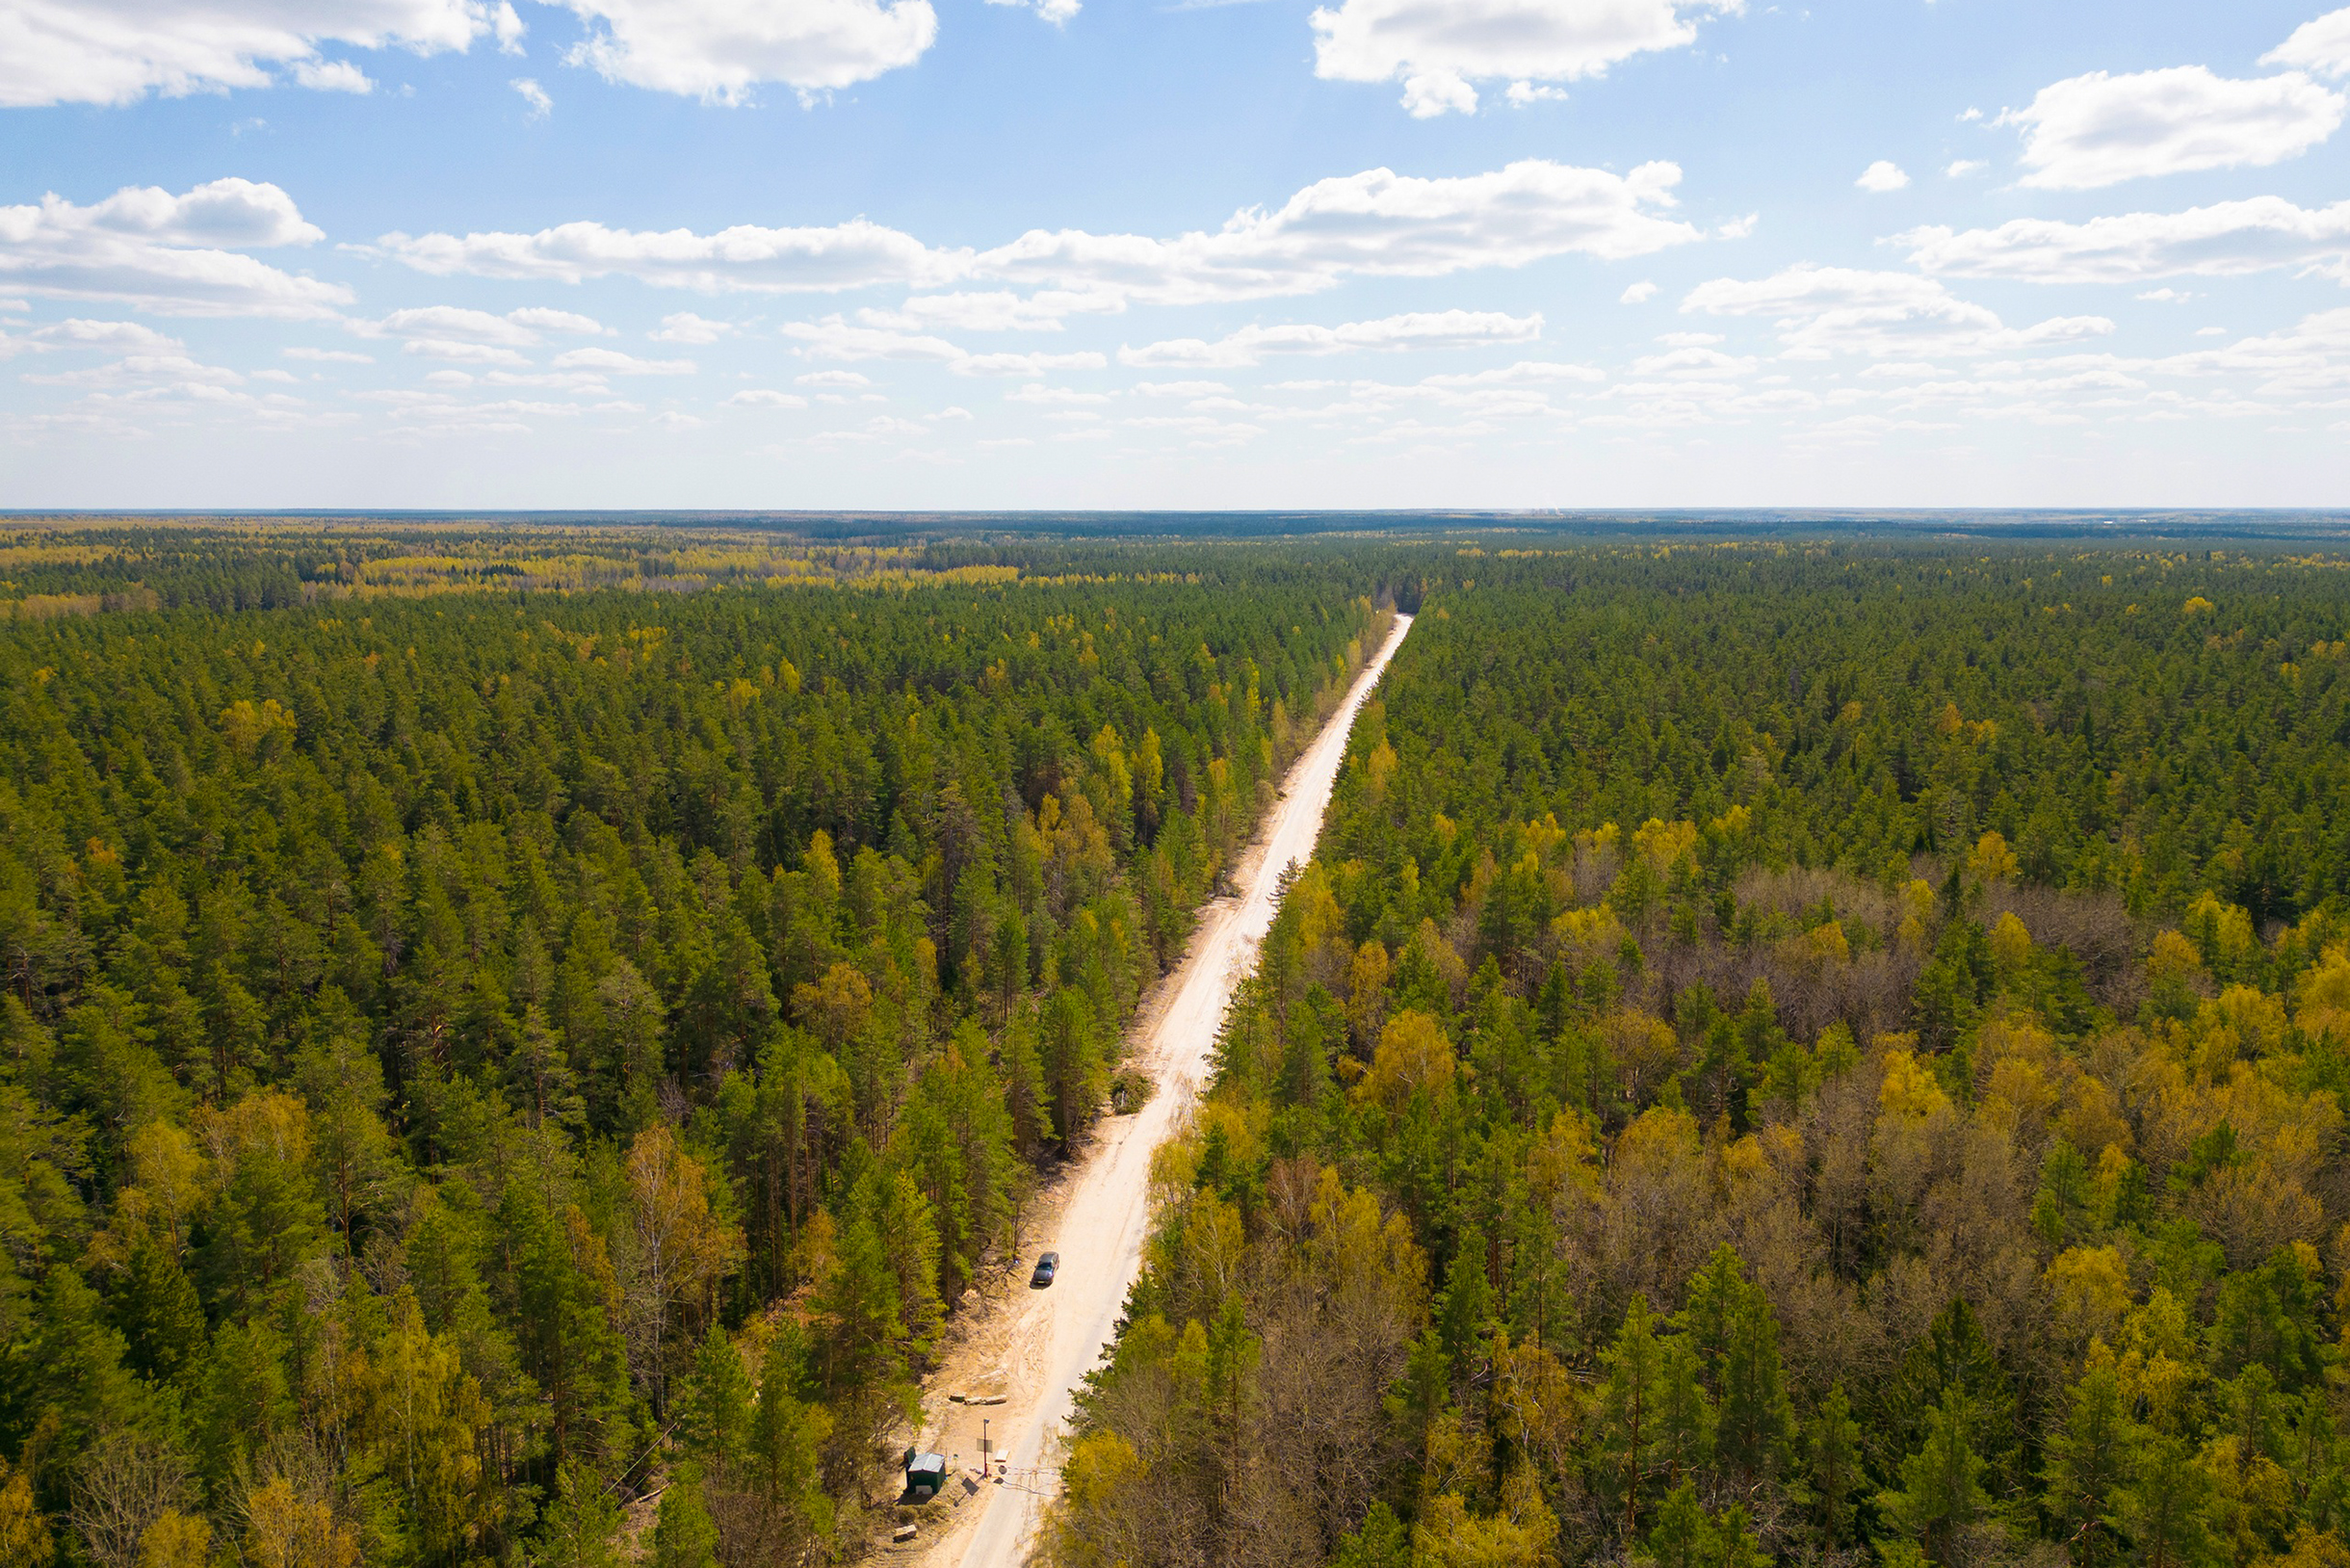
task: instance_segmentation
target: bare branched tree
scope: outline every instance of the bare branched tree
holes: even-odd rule
[[[141,1538],[158,1517],[187,1501],[190,1471],[184,1455],[158,1434],[127,1429],[104,1437],[82,1457],[74,1479],[69,1519],[100,1568],[136,1568]]]

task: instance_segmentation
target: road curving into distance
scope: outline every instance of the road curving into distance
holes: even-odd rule
[[[1006,1334],[1001,1405],[954,1413],[957,1450],[975,1460],[979,1416],[988,1418],[992,1450],[1009,1462],[1005,1480],[979,1486],[948,1531],[923,1554],[927,1568],[1015,1568],[1029,1554],[1044,1505],[1058,1484],[1058,1450],[1076,1388],[1111,1343],[1149,1229],[1148,1186],[1153,1152],[1178,1127],[1201,1084],[1228,1002],[1272,922],[1281,872],[1311,857],[1355,717],[1409,631],[1411,616],[1397,615],[1385,640],[1315,742],[1292,767],[1266,822],[1233,875],[1237,892],[1205,905],[1183,961],[1162,985],[1163,1002],[1146,1014],[1127,1058],[1154,1079],[1155,1094],[1136,1114],[1108,1121],[1069,1184],[1057,1225],[1031,1240],[1030,1253],[1058,1250],[1060,1269],[1049,1290],[1024,1292],[989,1310],[1018,1315]]]

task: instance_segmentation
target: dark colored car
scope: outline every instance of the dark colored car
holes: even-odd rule
[[[1032,1289],[1042,1289],[1051,1287],[1057,1272],[1058,1260],[1058,1252],[1048,1251],[1040,1256],[1035,1266],[1031,1281]]]

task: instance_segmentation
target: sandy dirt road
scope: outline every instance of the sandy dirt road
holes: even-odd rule
[[[1057,1486],[1059,1445],[1075,1389],[1111,1341],[1148,1233],[1148,1175],[1153,1152],[1180,1123],[1199,1087],[1228,1001],[1272,921],[1276,885],[1284,867],[1310,859],[1356,714],[1408,631],[1411,617],[1398,615],[1382,644],[1316,741],[1292,767],[1268,820],[1234,873],[1236,893],[1205,906],[1185,957],[1138,1017],[1127,1059],[1152,1075],[1156,1092],[1137,1113],[1106,1120],[1093,1147],[1043,1207],[1022,1260],[1024,1267],[1044,1249],[1060,1253],[1058,1277],[1047,1291],[1029,1291],[1024,1278],[1009,1296],[981,1306],[925,1400],[924,1447],[959,1457],[961,1477],[949,1482],[953,1506],[935,1506],[913,1552],[926,1568],[1015,1568],[1030,1553],[1043,1504]],[[992,1450],[1007,1463],[1005,1477],[976,1484],[983,1420]],[[950,1394],[1001,1398],[1002,1403],[969,1404],[950,1400]]]

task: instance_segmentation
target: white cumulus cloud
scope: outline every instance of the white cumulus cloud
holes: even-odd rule
[[[542,119],[550,116],[553,106],[553,98],[534,78],[514,78],[509,85],[526,102],[532,118]]]
[[[839,361],[892,360],[942,364],[957,375],[1037,377],[1055,369],[1102,368],[1108,361],[1101,353],[977,354],[937,336],[862,326],[836,315],[813,322],[785,323],[778,331],[802,345],[802,353],[813,358]],[[851,384],[846,379],[832,379],[820,384]],[[860,376],[853,384],[864,384]]]
[[[0,286],[35,294],[114,301],[159,314],[299,318],[331,316],[352,297],[347,288],[284,272],[240,251],[311,245],[324,234],[301,218],[290,196],[274,185],[231,178],[213,181],[177,196],[156,187],[130,187],[89,206],[78,205],[52,194],[36,205],[0,206]]]
[[[609,335],[611,329],[585,315],[540,307],[524,307],[501,316],[477,309],[445,305],[403,308],[374,322],[353,321],[350,328],[363,336],[389,336],[427,341],[457,342],[507,347],[530,347],[540,343],[542,331],[581,335]]]
[[[2350,9],[2338,10],[2301,25],[2286,40],[2262,58],[2260,64],[2304,68],[2326,76],[2339,76],[2350,71]]]
[[[326,61],[305,60],[295,63],[294,75],[300,86],[316,91],[340,91],[360,95],[372,93],[376,84],[349,61]]]
[[[527,366],[530,362],[516,348],[463,338],[412,337],[403,345],[403,353],[412,355],[471,364],[516,366]]]
[[[1108,362],[1106,356],[1095,351],[1069,353],[1000,353],[965,355],[950,363],[949,369],[959,375],[1031,378],[1061,370],[1105,368]]]
[[[613,81],[729,105],[748,103],[764,83],[784,83],[807,100],[827,91],[846,89],[918,61],[937,37],[936,13],[927,0],[559,0],[588,23],[589,35],[569,56]]]
[[[184,353],[185,344],[141,324],[123,321],[100,321],[77,318],[65,320],[38,329],[29,334],[30,340],[39,345],[124,353],[166,354]]]
[[[153,92],[171,95],[267,86],[275,80],[272,67],[285,67],[301,86],[330,91],[364,91],[372,85],[354,65],[321,59],[318,46],[330,43],[374,49],[397,45],[421,54],[465,49],[486,34],[507,42],[519,36],[522,25],[508,0],[0,0],[0,107],[27,107],[67,102],[122,104]]]
[[[1707,379],[1741,377],[1751,374],[1758,365],[1754,356],[1730,355],[1717,349],[1700,344],[1684,344],[1670,349],[1665,353],[1644,356],[1635,360],[1631,368],[1632,374],[1638,377]]]
[[[1097,405],[1111,401],[1113,393],[1088,392],[1039,383],[1031,383],[1016,391],[1005,394],[1005,402],[1045,405]]]
[[[1586,78],[1633,54],[1686,46],[1697,38],[1697,20],[1709,14],[1741,12],[1744,0],[1343,0],[1335,9],[1317,9],[1309,18],[1316,35],[1316,72],[1324,79],[1403,83],[1403,105],[1417,118],[1475,111],[1478,81],[1508,81],[1512,102],[1525,103],[1542,94],[1533,83]]]
[[[1268,354],[1324,354],[1363,350],[1447,349],[1535,341],[1540,335],[1543,318],[1538,314],[1517,319],[1499,312],[1451,311],[1407,314],[1331,327],[1316,325],[1250,326],[1215,341],[1179,339],[1120,349],[1119,361],[1128,366],[1157,368],[1221,368],[1253,365]]]
[[[1082,9],[1081,0],[987,0],[990,4],[1033,10],[1042,19],[1060,27],[1078,14]]]
[[[361,337],[405,339],[404,353],[475,365],[524,366],[530,362],[520,351],[543,343],[543,334],[612,335],[612,329],[585,315],[542,307],[526,307],[499,315],[472,308],[442,305],[403,308],[378,320],[351,320],[346,327]]]
[[[1605,372],[1593,367],[1575,363],[1547,361],[1521,361],[1508,367],[1473,373],[1447,374],[1425,378],[1422,385],[1440,388],[1476,388],[1554,383],[1562,381],[1595,382],[1606,379]]]
[[[2299,154],[2328,138],[2342,123],[2344,98],[2298,72],[2249,80],[2222,78],[2200,65],[2115,76],[2101,71],[2061,81],[2041,90],[2029,106],[2003,114],[1998,122],[2024,128],[2023,185],[2052,189],[2093,189],[2139,177],[2243,166],[2266,166]]]
[[[690,375],[696,372],[695,362],[689,359],[648,360],[614,350],[603,348],[581,348],[559,353],[551,363],[557,371],[582,371],[612,375],[663,376]]]
[[[933,251],[910,235],[860,219],[830,226],[772,228],[742,224],[704,235],[684,229],[658,231],[614,229],[596,222],[576,222],[532,232],[386,234],[375,248],[413,268],[435,275],[467,274],[519,280],[543,279],[574,283],[614,274],[633,276],[650,284],[708,292],[827,292],[890,283],[920,285],[949,280],[968,269],[969,252]]]
[[[1877,160],[1869,165],[1854,183],[1859,189],[1877,194],[1885,194],[1903,189],[1911,183],[1909,175],[1895,164],[1888,160]]]
[[[858,317],[868,325],[906,330],[951,329],[979,331],[1059,330],[1065,316],[1080,313],[1116,313],[1124,308],[1124,300],[1112,291],[1099,289],[1087,291],[1044,290],[1026,297],[1009,291],[965,292],[910,297],[895,311],[864,310]]]
[[[851,361],[880,359],[922,362],[949,363],[966,356],[966,350],[939,337],[855,325],[836,315],[814,322],[785,323],[779,329],[783,335],[803,345],[803,352],[814,358]]]
[[[2279,196],[2260,196],[2166,214],[2145,212],[2105,216],[2079,222],[2036,219],[2014,220],[1993,228],[1956,231],[1945,226],[1919,227],[1894,237],[1914,264],[1930,273],[2052,283],[2121,283],[2175,275],[2235,275],[2290,266],[2321,265],[2338,269],[2350,252],[2350,200],[2308,210]]]
[[[524,307],[509,312],[505,319],[529,328],[544,331],[587,335],[616,335],[614,329],[585,315],[547,307]]]
[[[706,319],[690,311],[664,316],[660,327],[647,335],[654,340],[692,345],[708,345],[733,333],[737,330],[730,323]]]
[[[1230,392],[1230,387],[1225,382],[1203,379],[1189,379],[1173,381],[1144,381],[1136,383],[1135,390],[1144,395],[1159,397],[1199,397]]]
[[[1619,302],[1629,304],[1642,303],[1655,296],[1658,291],[1658,286],[1654,281],[1644,280],[1629,285],[1621,294]]]
[[[389,335],[418,340],[458,342],[510,347],[535,345],[540,340],[535,331],[523,325],[487,312],[456,306],[428,306],[397,310],[376,323],[354,323],[352,329],[365,336]]]
[[[1697,228],[1665,216],[1682,170],[1670,163],[1646,163],[1622,175],[1541,160],[1524,160],[1484,174],[1421,179],[1379,169],[1308,185],[1277,209],[1244,208],[1214,232],[1194,231],[1172,239],[1038,230],[974,258],[977,269],[1006,279],[1107,290],[1152,303],[1191,303],[1315,292],[1351,275],[1435,276],[1482,266],[1514,267],[1568,252],[1625,260],[1699,239]]]
[[[861,219],[830,226],[637,231],[581,221],[533,232],[387,234],[371,249],[431,274],[576,282],[610,275],[707,292],[829,292],[890,284],[922,288],[981,275],[1039,291],[1029,298],[987,292],[921,296],[862,325],[864,330],[903,337],[926,337],[933,328],[1033,326],[1060,312],[1112,309],[1127,301],[1183,304],[1316,292],[1356,275],[1434,276],[1485,266],[1514,267],[1566,253],[1625,260],[1702,238],[1695,226],[1669,216],[1682,170],[1670,162],[1646,163],[1624,174],[1530,158],[1475,175],[1423,179],[1378,169],[1315,182],[1275,208],[1242,208],[1216,230],[1161,237],[1038,229],[988,251],[930,248],[912,235]]]
[[[221,387],[242,384],[246,377],[226,367],[205,365],[179,353],[131,353],[106,364],[49,375],[26,373],[22,379],[37,384],[94,387],[117,387],[136,385],[163,385],[181,395],[200,386]]]
[[[1889,357],[1933,353],[1967,354],[2018,350],[2112,332],[2113,323],[2097,317],[2055,318],[2026,328],[2009,328],[1988,308],[1953,296],[1938,280],[1907,274],[1798,264],[1762,280],[1717,279],[1698,286],[1684,301],[1683,311],[1722,316],[1755,316],[1774,318],[1784,353],[1790,358],[1822,358],[1844,353]]]

